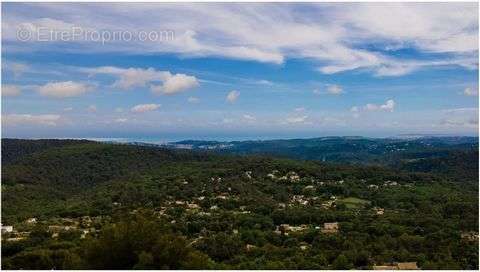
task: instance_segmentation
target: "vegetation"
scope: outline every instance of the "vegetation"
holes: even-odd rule
[[[406,162],[402,160],[395,169],[382,166],[365,166],[285,159],[262,156],[239,156],[206,152],[79,141],[60,142],[3,140],[2,149],[10,154],[7,164],[2,165],[2,224],[14,226],[14,231],[2,234],[2,268],[7,269],[330,269],[371,268],[376,265],[398,262],[416,262],[421,269],[478,269],[478,173],[478,156],[456,156],[461,152],[474,153],[475,149],[451,150],[441,157]],[[325,223],[338,223],[338,229],[329,229]],[[439,160],[446,162],[441,168]]]

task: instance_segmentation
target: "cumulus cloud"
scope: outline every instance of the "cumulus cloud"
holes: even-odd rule
[[[52,114],[43,114],[39,115],[25,114],[7,114],[2,117],[2,121],[7,125],[39,125],[56,126],[59,121],[60,121],[61,117],[60,115]]]
[[[1,92],[2,96],[17,96],[21,94],[21,90],[19,86],[13,85],[6,84],[8,85],[2,85],[2,89]]]
[[[152,86],[151,89],[153,93],[170,95],[184,91],[199,86],[198,80],[194,76],[190,76],[183,74],[176,74],[168,77],[164,80],[163,85]]]
[[[114,122],[119,123],[124,123],[128,121],[128,119],[126,118],[118,118],[114,120]]]
[[[79,96],[86,93],[92,89],[91,87],[85,84],[71,81],[65,81],[63,82],[51,82],[37,88],[36,91],[41,95],[56,98],[65,98]]]
[[[229,92],[226,98],[226,101],[230,103],[234,103],[238,98],[240,96],[240,92],[235,90],[233,90]]]
[[[469,88],[465,88],[463,92],[464,95],[467,96],[478,96],[478,90],[476,89],[471,88],[467,87]]]
[[[140,104],[131,108],[131,112],[138,113],[143,113],[145,112],[157,110],[160,106],[159,104]]]
[[[103,66],[105,67],[89,68],[81,69],[81,70],[90,74],[106,74],[118,77],[118,79],[113,83],[112,87],[125,90],[137,87],[145,87],[149,86],[152,92],[156,94],[164,94],[169,95],[178,93],[199,86],[199,80],[194,76],[183,74],[173,74],[168,71],[160,71],[153,68],[122,68],[110,66]]]
[[[327,91],[329,94],[338,95],[342,93],[343,93],[343,88],[341,86],[337,85],[331,85],[327,87]]]
[[[367,104],[364,106],[364,110],[369,111],[386,111],[393,112],[395,107],[395,103],[394,100],[390,99],[385,102],[386,103],[381,105],[373,104]]]

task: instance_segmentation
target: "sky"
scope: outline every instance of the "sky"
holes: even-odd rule
[[[385,137],[408,134],[478,135],[478,3],[194,3],[175,4],[171,3],[2,3],[2,137],[33,138],[154,138],[168,140],[193,139],[236,139],[301,138],[327,136],[352,136]]]

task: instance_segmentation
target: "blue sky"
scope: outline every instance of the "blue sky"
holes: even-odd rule
[[[311,137],[333,135],[392,136],[400,134],[437,134],[478,135],[478,7],[477,3],[331,4],[253,4],[132,4],[37,4],[3,3],[2,8],[2,137],[82,137],[184,139],[252,139]],[[119,34],[119,39],[95,39],[94,34],[111,35]],[[152,39],[139,40],[142,33],[153,33]],[[121,38],[119,33],[132,35],[132,39]],[[174,33],[161,41],[157,36]]]

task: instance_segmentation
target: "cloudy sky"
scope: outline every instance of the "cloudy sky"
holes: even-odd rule
[[[476,135],[478,130],[478,3],[330,4],[264,4],[256,3],[234,4],[112,4],[36,4],[2,3],[2,129],[4,137],[154,137],[168,140],[189,139],[289,138],[336,135],[391,136],[402,134],[441,134]]]

